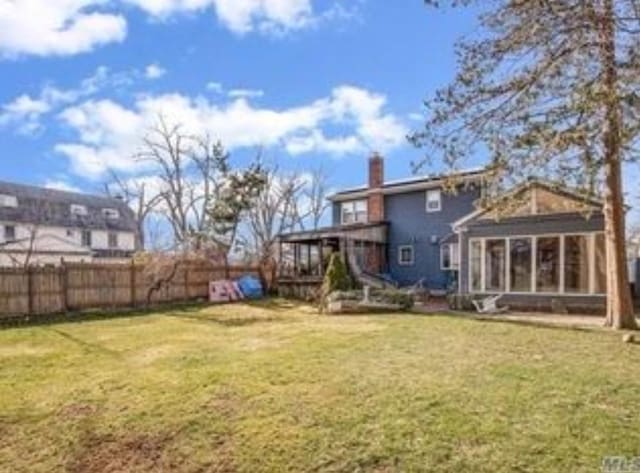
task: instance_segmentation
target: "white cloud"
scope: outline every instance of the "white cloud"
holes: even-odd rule
[[[231,98],[258,98],[264,96],[264,91],[257,89],[245,89],[239,88],[237,89],[233,89],[229,91],[227,95]]]
[[[135,6],[153,17],[165,20],[179,14],[198,13],[213,9],[219,22],[233,33],[243,35],[254,32],[280,35],[288,32],[312,27],[324,22],[353,18],[353,12],[342,5],[343,0],[118,0],[0,0],[0,57],[15,57],[21,55],[49,56],[54,55],[72,55],[90,51],[99,46],[123,41],[127,34],[127,21],[124,15],[116,10],[129,6]]]
[[[136,174],[141,169],[132,157],[139,148],[143,136],[161,114],[172,123],[180,123],[187,132],[196,134],[208,132],[221,139],[229,150],[259,146],[280,147],[293,156],[311,152],[336,156],[352,153],[364,153],[371,149],[385,151],[404,144],[407,129],[397,117],[385,111],[386,100],[384,96],[354,86],[342,86],[334,89],[329,96],[297,107],[278,109],[252,106],[245,98],[238,98],[222,104],[213,102],[203,97],[194,98],[179,94],[140,97],[130,109],[111,100],[89,101],[66,109],[60,115],[61,120],[77,134],[77,140],[58,144],[55,149],[70,160],[73,172],[88,177],[97,178],[109,168]]]
[[[225,90],[224,89],[223,85],[219,82],[217,82],[211,81],[206,84],[206,89],[215,93],[221,93]]]
[[[149,64],[145,69],[145,77],[150,80],[158,79],[162,77],[166,74],[166,70],[157,64]]]
[[[123,16],[98,10],[97,7],[104,5],[106,1],[98,0],[0,0],[0,56],[11,57],[22,54],[28,54],[41,56],[56,55],[70,55],[90,51],[99,45],[122,41],[126,35],[126,21]]]
[[[9,126],[13,126],[18,134],[32,135],[42,130],[43,126],[41,122],[42,116],[52,112],[59,108],[73,103],[96,93],[108,84],[115,85],[120,85],[129,79],[127,74],[110,74],[106,67],[100,65],[93,75],[81,81],[77,87],[70,89],[62,89],[49,84],[45,85],[37,96],[23,94],[0,106],[0,128]]]
[[[81,192],[81,189],[71,184],[64,180],[55,180],[47,180],[44,185],[45,188],[71,192]]]

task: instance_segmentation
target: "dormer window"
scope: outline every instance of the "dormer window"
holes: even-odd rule
[[[11,195],[1,194],[0,195],[0,207],[9,208],[15,208],[18,206],[18,202],[17,197]]]
[[[72,204],[70,207],[71,214],[77,216],[86,216],[88,213],[87,207],[82,205],[76,204]]]
[[[104,208],[106,209],[102,209],[102,213],[105,218],[110,220],[117,219],[120,217],[119,211],[117,209],[109,208]]]

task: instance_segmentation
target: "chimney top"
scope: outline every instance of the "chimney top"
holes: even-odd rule
[[[369,159],[369,188],[381,188],[384,183],[384,158],[377,152],[373,152]]]

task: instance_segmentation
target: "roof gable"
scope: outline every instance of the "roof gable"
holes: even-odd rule
[[[488,205],[471,213],[454,223],[452,227],[457,228],[475,221],[499,220],[509,218],[539,215],[551,215],[573,213],[586,213],[601,212],[603,203],[597,199],[583,195],[577,191],[545,181],[534,180],[517,187],[501,196]]]

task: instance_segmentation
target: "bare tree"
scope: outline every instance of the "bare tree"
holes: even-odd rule
[[[32,264],[33,258],[37,251],[36,243],[38,238],[40,228],[40,224],[30,224],[25,227],[27,236],[7,241],[0,243],[0,251],[3,251],[10,261],[13,267],[26,269]]]
[[[136,249],[143,250],[148,246],[147,236],[147,227],[149,216],[157,207],[161,199],[159,194],[153,194],[149,188],[149,183],[142,179],[135,178],[127,179],[119,175],[114,171],[109,172],[110,177],[109,181],[104,184],[105,191],[107,195],[113,198],[120,198],[134,210],[137,230],[136,239]]]
[[[304,194],[308,203],[309,207],[307,211],[308,218],[310,219],[313,229],[317,230],[326,211],[330,207],[330,203],[327,199],[328,187],[328,175],[322,166],[311,171],[309,181],[304,189]]]
[[[252,249],[257,258],[262,277],[264,283],[274,280],[274,274],[276,269],[277,239],[280,234],[293,230],[299,222],[299,202],[306,184],[303,178],[295,173],[288,174],[280,173],[278,167],[275,166],[265,172],[265,184],[263,189],[247,212],[247,218]],[[268,278],[266,272],[271,272]]]
[[[635,0],[504,0],[425,0],[427,4],[477,5],[484,10],[480,17],[481,31],[458,44],[459,71],[452,83],[440,90],[427,102],[428,118],[424,128],[411,137],[416,145],[429,147],[428,155],[439,152],[446,163],[455,168],[482,143],[489,148],[496,175],[521,180],[529,176],[544,175],[575,186],[590,196],[603,196],[604,207],[607,272],[607,295],[606,324],[618,328],[636,328],[628,279],[625,249],[625,214],[622,175],[623,163],[638,159],[640,145],[640,2]]]

